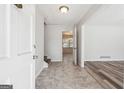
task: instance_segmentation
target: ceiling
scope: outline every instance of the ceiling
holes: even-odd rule
[[[59,7],[63,5],[59,4],[39,4],[38,7],[39,7],[42,14],[45,18],[45,22],[46,24],[59,25],[72,25],[78,23],[81,19],[88,11],[91,7],[93,5],[89,4],[67,4],[65,5],[69,7],[69,11],[65,14],[63,14],[59,11]]]
[[[95,13],[92,15],[90,20],[86,22],[90,25],[108,25],[106,26],[111,25],[120,26],[124,26],[124,11],[123,13],[124,9],[124,5],[122,4],[103,4],[101,8]]]

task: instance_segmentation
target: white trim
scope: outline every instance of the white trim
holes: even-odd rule
[[[41,72],[42,72],[44,68],[41,68],[37,74],[36,72],[35,79],[36,79]]]
[[[48,64],[44,61],[43,69],[46,68],[48,68]]]
[[[35,63],[33,61],[30,65],[30,78],[31,76],[30,81],[30,89],[35,89]]]
[[[82,60],[83,59],[85,58],[85,25],[81,25],[81,40],[80,44],[81,42],[81,66],[79,67],[84,68],[84,60]]]
[[[7,51],[7,56],[9,59],[10,55],[10,30],[11,30],[10,26],[11,22],[10,23],[11,19],[10,17],[11,15],[11,5],[8,5],[6,6],[7,8],[6,14],[7,20],[6,19],[7,24],[7,47],[6,45],[7,49],[6,53]]]
[[[43,61],[45,65],[43,65],[43,67],[38,71],[40,72],[36,73],[35,78],[35,80],[38,76],[43,70],[43,69],[48,68],[48,64]]]
[[[84,68],[84,61],[81,61],[80,67],[83,68]]]
[[[83,60],[86,61],[124,61],[124,59],[90,59],[88,60]]]
[[[3,28],[0,28],[0,29],[4,31],[1,33],[5,35],[3,38],[3,40],[6,40],[4,42],[6,43],[1,45],[5,47],[6,48],[2,50],[5,50],[2,52],[5,52],[1,54],[0,52],[0,61],[1,59],[5,59],[9,58],[10,44],[10,5],[8,4],[2,7],[6,8],[5,9],[4,16],[5,14],[4,22],[6,23],[2,24],[0,22],[0,26]]]

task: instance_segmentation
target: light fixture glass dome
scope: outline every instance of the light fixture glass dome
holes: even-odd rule
[[[61,13],[67,13],[69,11],[69,7],[65,6],[60,6],[59,10],[60,10]]]

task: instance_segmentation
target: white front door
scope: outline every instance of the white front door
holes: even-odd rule
[[[21,9],[17,8],[14,4],[10,5],[0,5],[0,45],[0,74],[1,72],[0,79],[0,84],[12,84],[14,89],[23,88],[36,88],[34,87],[35,81],[35,76],[34,61],[32,57],[34,53],[34,50],[33,45],[35,40],[34,39],[34,17],[32,14],[30,9],[32,9],[34,8],[30,6],[32,5],[23,5],[23,8]]]
[[[10,22],[13,22],[10,24],[14,24],[9,27],[11,27],[11,31],[14,31],[12,32],[17,34],[16,35],[12,37],[15,37],[16,41],[15,40],[16,46],[12,46],[14,47],[13,48],[15,47],[16,51],[15,50],[16,55],[14,56],[18,55],[17,56],[19,62],[19,59],[24,63],[27,68],[25,68],[25,72],[29,75],[24,78],[29,79],[29,86],[27,87],[34,88],[35,77],[34,74],[35,74],[34,69],[35,71],[34,64],[35,64],[33,58],[32,58],[34,54],[34,50],[33,46],[35,42],[34,33],[34,19],[33,15],[30,14],[30,11],[26,10],[25,7],[27,5],[23,6],[23,9],[19,9],[13,5],[11,7],[10,14],[11,12],[10,18]],[[11,52],[13,52],[12,50]]]
[[[34,19],[33,15],[30,14],[30,11],[26,10],[25,7],[27,5],[23,6],[23,9],[19,9],[13,5],[12,6],[10,12],[11,13],[10,18],[10,22],[13,22],[10,24],[15,24],[10,26],[11,27],[11,31],[15,32],[16,34],[16,36],[12,36],[16,38],[16,42],[15,42],[17,46],[12,46],[17,48],[15,49],[17,49],[15,53],[16,53],[18,60],[19,62],[19,59],[24,63],[27,68],[25,68],[26,71],[29,76],[28,76],[24,78],[29,79],[29,87],[31,88],[35,88],[35,60],[33,58],[34,53],[35,55],[35,50],[34,46],[35,40],[34,23],[35,19]],[[11,52],[13,52],[12,50]]]
[[[77,65],[77,30],[76,25],[73,30],[73,57],[74,65]]]

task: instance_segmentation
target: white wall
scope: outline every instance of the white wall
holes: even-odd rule
[[[84,25],[90,17],[93,17],[91,16],[95,14],[94,13],[98,11],[102,5],[100,4],[98,5],[92,5],[92,6],[89,10],[85,15],[83,18],[82,16],[82,18],[76,26],[77,27],[78,39],[78,64],[82,67],[84,67],[84,61],[85,57],[84,59],[85,54],[84,49],[84,42],[85,38],[84,29],[85,28]]]
[[[33,63],[32,56],[32,50],[29,48],[25,50],[28,51],[20,55],[20,48],[20,44],[23,43],[27,42],[28,39],[29,41],[26,45],[28,47],[32,47],[32,42],[30,37],[32,32],[30,31],[33,31],[33,25],[30,25],[29,27],[30,22],[26,20],[28,20],[29,20],[31,16],[34,18],[34,5],[23,5],[23,9],[18,9],[13,5],[0,5],[1,9],[0,15],[4,15],[2,14],[7,13],[1,18],[6,20],[1,21],[1,24],[2,22],[4,26],[0,26],[0,30],[1,34],[3,31],[6,32],[7,37],[5,37],[5,42],[3,37],[2,39],[1,37],[2,41],[0,41],[0,45],[6,43],[4,47],[5,48],[0,48],[2,51],[2,49],[6,51],[4,53],[7,55],[2,55],[5,57],[1,57],[0,60],[0,84],[13,84],[14,89],[21,88],[33,88],[33,86],[32,84],[34,83],[32,79],[33,79],[33,72],[31,72],[32,68],[31,67]],[[24,33],[23,32],[26,34],[22,34],[25,36],[22,36],[22,40],[20,42],[20,37],[18,36],[20,32]],[[23,26],[23,27],[26,27],[22,29],[19,28]],[[25,45],[21,45],[21,46],[25,48]],[[26,39],[26,41],[23,41],[23,39]],[[19,23],[22,22],[23,24]],[[2,29],[1,28],[4,28],[4,30]],[[25,51],[21,51],[22,52],[26,51],[24,50]],[[27,34],[27,38],[26,36]],[[27,18],[28,16],[28,19]],[[7,23],[4,23],[5,22]]]
[[[123,43],[124,35],[124,27],[114,26],[87,26],[89,25],[85,26],[85,60],[120,60],[124,60],[124,41]],[[100,56],[109,56],[112,58],[107,58],[103,59],[103,58],[101,59]]]
[[[124,9],[124,5],[102,5],[102,7],[96,12],[83,24],[81,26],[85,27],[84,28],[80,33],[83,31],[84,31],[84,40],[83,38],[81,42],[84,42],[84,58],[82,60],[94,61],[103,60],[103,61],[110,60],[124,60],[124,41],[123,43],[124,35],[124,26],[123,28],[124,23],[123,19],[124,13],[123,14]],[[109,56],[112,58],[100,58],[100,56]]]
[[[45,56],[49,56],[47,57],[51,58],[52,61],[62,61],[62,32],[65,31],[71,31],[72,30],[72,26],[57,25],[46,25],[45,28]]]
[[[34,54],[38,56],[38,59],[36,59],[35,66],[35,72],[36,78],[39,74],[43,69],[43,68],[47,67],[47,65],[44,61],[44,18],[41,13],[38,7],[39,6],[36,6],[35,17],[36,15],[35,19],[36,17],[35,22],[35,37],[36,51],[35,50],[36,54]]]

